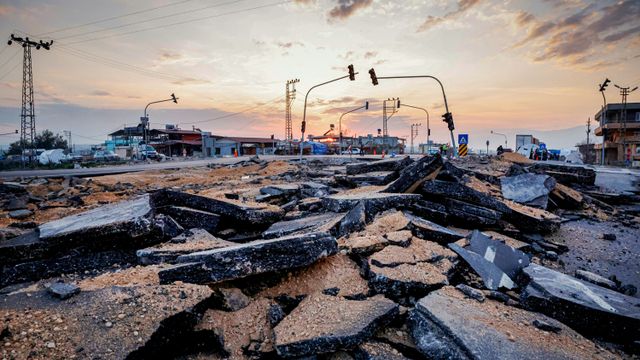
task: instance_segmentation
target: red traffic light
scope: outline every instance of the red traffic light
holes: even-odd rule
[[[353,81],[355,80],[355,76],[354,67],[351,63],[349,66],[348,64],[349,77],[351,81]]]
[[[374,86],[378,85],[378,80],[374,69],[372,67],[369,71],[370,76],[372,81],[372,83]]]

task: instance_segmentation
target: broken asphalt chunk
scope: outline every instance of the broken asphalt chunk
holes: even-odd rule
[[[335,235],[337,233],[339,226],[345,215],[344,213],[340,214],[332,213],[325,213],[317,215],[308,216],[293,220],[277,222],[273,224],[266,230],[262,234],[263,238],[275,238],[289,235],[313,232],[327,232]]]
[[[170,216],[182,226],[187,229],[196,228],[200,228],[210,232],[216,231],[218,224],[220,220],[220,216],[206,211],[199,210],[178,206],[169,206],[161,209],[159,211]]]
[[[387,185],[398,177],[398,172],[394,171],[376,171],[378,172],[373,172],[351,175],[335,175],[335,180],[339,183],[352,187],[357,187],[371,185]]]
[[[640,336],[640,299],[622,294],[615,291],[586,282],[536,264],[531,264],[523,270],[530,281],[522,293],[521,298],[523,303],[527,308],[544,313],[565,323],[585,334],[600,336],[616,342],[637,340]]]
[[[54,282],[47,287],[47,291],[53,296],[62,300],[67,299],[79,293],[80,292],[80,288],[74,284],[65,283],[61,282]]]
[[[510,278],[515,279],[522,269],[528,265],[530,261],[528,256],[523,252],[496,240],[494,240],[481,232],[474,230],[469,238],[469,246],[464,249],[472,251],[480,255],[486,260],[493,263],[509,276]]]
[[[161,283],[167,283],[175,281],[181,281],[195,283],[212,283],[241,278],[251,275],[300,267],[309,265],[320,259],[333,254],[337,253],[337,243],[334,237],[326,233],[311,233],[300,235],[295,235],[268,240],[262,240],[211,250],[192,253],[178,257],[176,265],[159,272]]]
[[[526,173],[524,174],[501,178],[501,184],[502,194],[504,198],[523,204],[546,210],[550,191],[554,189],[556,182],[553,177],[546,175]]]
[[[414,193],[425,181],[434,179],[443,165],[442,159],[439,154],[432,156],[425,156],[401,170],[398,179],[395,180],[385,188],[384,192],[397,193]]]
[[[385,326],[398,315],[399,308],[397,304],[382,297],[377,297],[359,301],[318,294],[314,294],[305,299],[286,317],[275,327],[275,347],[278,355],[287,358],[334,352],[341,349],[350,349],[362,343],[372,336],[379,328]]]
[[[462,234],[422,218],[408,213],[403,214],[409,219],[409,228],[414,235],[422,239],[434,241],[443,244],[454,242],[464,237]]]
[[[265,226],[277,221],[284,216],[284,211],[278,207],[265,205],[259,206],[251,206],[229,200],[216,199],[208,197],[170,190],[165,189],[154,193],[151,200],[154,205],[158,207],[165,206],[180,206],[208,212],[220,215],[222,220],[227,225],[237,225],[245,227],[256,227]]]
[[[577,359],[587,358],[608,359],[613,358],[613,354],[600,349],[594,344],[566,326],[557,321],[539,314],[530,312],[489,300],[482,302],[467,298],[460,292],[451,287],[445,287],[428,295],[417,303],[415,309],[410,312],[409,324],[416,344],[425,357],[437,359]],[[550,333],[541,340],[540,330],[532,326],[522,326],[521,324],[531,324],[536,318],[563,329],[558,333]]]
[[[347,175],[351,175],[383,171],[398,171],[404,168],[408,165],[412,163],[412,161],[408,155],[403,157],[399,157],[369,162],[362,162],[350,163],[346,165],[346,171]]]
[[[140,263],[146,265],[150,264],[169,263],[175,262],[178,256],[198,251],[210,250],[220,248],[231,246],[237,244],[220,239],[212,235],[204,229],[191,229],[167,242],[143,249],[137,251],[136,254]]]
[[[514,281],[497,266],[493,262],[489,261],[482,256],[474,252],[466,250],[457,244],[452,243],[448,246],[464,259],[483,280],[485,286],[491,290],[496,290],[500,288],[512,289],[516,287]]]
[[[367,220],[371,220],[378,213],[389,209],[402,207],[419,200],[421,196],[417,194],[408,194],[382,193],[374,191],[363,192],[343,193],[328,196],[323,199],[323,204],[326,209],[335,212],[340,212],[349,211],[360,202],[364,203]]]

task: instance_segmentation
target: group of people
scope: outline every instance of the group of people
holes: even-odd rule
[[[443,144],[439,147],[439,151],[441,156],[449,156],[453,155],[453,150],[448,142],[447,144]]]

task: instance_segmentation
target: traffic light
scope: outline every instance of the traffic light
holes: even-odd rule
[[[302,123],[301,128],[301,132],[304,133],[305,133],[306,127],[306,121],[303,120]]]
[[[610,81],[607,77],[604,82],[600,85],[600,89],[598,90],[601,92],[605,91],[606,88],[610,82]]]
[[[171,97],[174,103],[177,103],[177,99],[175,95],[174,95],[172,92]]]
[[[370,76],[372,81],[372,83],[374,86],[378,85],[378,80],[374,69],[372,67],[369,71]]]
[[[367,100],[365,103],[365,109],[368,110],[369,108],[369,103]]]
[[[455,129],[452,115],[450,112],[448,112],[442,115],[443,121],[447,123],[448,127],[449,130],[452,131]]]
[[[397,108],[399,109],[401,104],[400,99],[398,99],[397,102]]]
[[[349,77],[351,81],[353,81],[355,80],[355,76],[354,67],[351,63],[349,66],[348,64]]]

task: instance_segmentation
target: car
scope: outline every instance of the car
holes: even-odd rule
[[[344,155],[348,155],[350,154],[352,155],[356,155],[360,154],[360,149],[358,148],[352,148],[351,150],[347,149],[342,151],[343,156]]]
[[[137,154],[135,155],[136,159],[154,159],[158,158],[158,154],[154,147],[149,145],[144,144],[140,144],[137,149]]]

